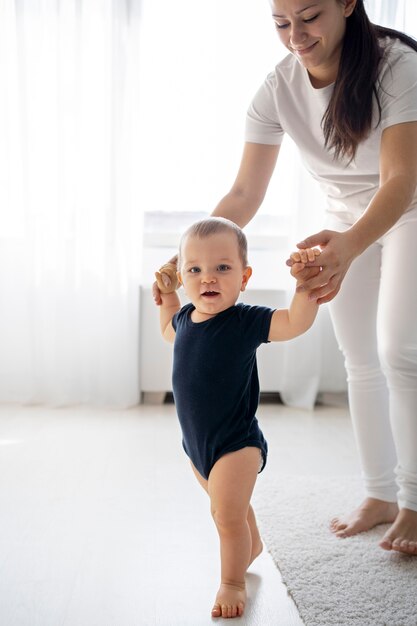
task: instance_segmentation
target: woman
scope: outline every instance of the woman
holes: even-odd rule
[[[385,523],[392,524],[380,543],[380,547],[417,555],[417,296],[415,281],[417,259],[417,43],[402,33],[370,24],[361,0],[271,0],[272,17],[280,38],[290,54],[269,74],[248,109],[245,146],[237,177],[229,193],[220,201],[213,214],[231,219],[242,227],[254,216],[263,199],[275,167],[283,134],[288,133],[298,146],[304,162],[327,196],[327,228],[297,245],[301,248],[319,246],[323,249],[314,277],[305,269],[304,286],[319,303],[331,302],[330,310],[338,342],[344,354],[348,376],[349,402],[366,488],[366,499],[353,513],[331,520],[331,530],[339,537],[347,537]]]

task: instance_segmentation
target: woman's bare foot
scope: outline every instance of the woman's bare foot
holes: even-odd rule
[[[337,537],[344,538],[366,531],[380,524],[394,522],[398,514],[398,504],[367,497],[361,505],[350,514],[340,517],[333,518],[330,523],[330,529]]]
[[[379,545],[386,550],[396,550],[411,555],[417,555],[417,512],[405,508],[400,510],[393,524],[387,532]]]
[[[212,617],[234,618],[243,615],[246,601],[246,594],[245,585],[222,583],[217,593],[216,600],[211,613]]]

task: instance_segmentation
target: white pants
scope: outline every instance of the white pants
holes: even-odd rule
[[[348,380],[349,404],[367,495],[385,501],[398,501],[400,507],[417,511],[417,208],[405,214],[391,230],[353,262],[345,278],[339,293],[329,306],[337,340],[345,358]],[[327,227],[340,231],[349,227],[332,220]]]

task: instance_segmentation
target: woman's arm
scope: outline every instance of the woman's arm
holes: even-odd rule
[[[222,199],[213,211],[212,215],[229,219],[237,224],[242,228],[254,217],[263,200],[277,161],[279,150],[279,145],[271,145],[251,143],[246,143],[243,152],[237,176],[229,192]]]
[[[380,151],[380,186],[364,213],[349,230],[342,233],[326,230],[308,237],[297,245],[300,249],[320,245],[323,250],[318,261],[308,264],[308,266],[322,266],[322,272],[315,278],[304,280],[303,274],[299,278],[299,289],[313,290],[309,297],[317,298],[319,304],[331,301],[339,291],[345,275],[354,259],[389,230],[398,220],[410,205],[417,185],[417,122],[408,122],[389,127],[382,132]]]

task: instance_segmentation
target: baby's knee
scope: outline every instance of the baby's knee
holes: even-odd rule
[[[211,512],[212,516],[218,530],[227,533],[227,532],[234,533],[240,530],[247,522],[247,515],[236,510],[232,507],[212,507]]]

